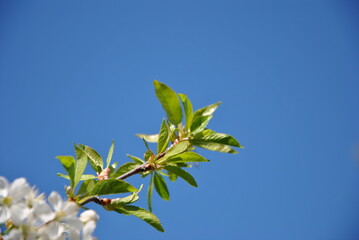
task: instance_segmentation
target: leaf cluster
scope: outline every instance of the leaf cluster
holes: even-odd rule
[[[68,156],[57,156],[68,174],[57,174],[71,181],[67,193],[68,197],[82,206],[92,201],[101,205],[107,210],[126,215],[133,215],[147,222],[160,231],[164,231],[158,219],[152,212],[152,197],[154,189],[163,200],[170,200],[170,193],[165,180],[176,181],[179,177],[193,187],[198,187],[196,180],[187,170],[195,162],[208,162],[209,160],[195,152],[196,147],[227,153],[238,153],[234,148],[242,148],[238,141],[230,135],[213,131],[207,127],[220,102],[209,105],[194,111],[192,103],[185,94],[177,93],[165,84],[154,80],[155,93],[166,114],[160,125],[158,134],[136,134],[143,140],[146,150],[142,158],[130,155],[126,155],[132,160],[118,167],[116,162],[111,164],[114,148],[113,141],[108,153],[105,164],[101,156],[95,150],[88,146],[79,144],[74,145],[76,157]],[[144,177],[150,177],[147,193],[148,210],[131,205],[138,200],[142,186],[138,189],[123,180],[135,174],[140,174]],[[129,193],[127,197],[109,199],[100,197],[107,195]],[[88,162],[96,174],[84,174]],[[150,149],[148,142],[157,144],[155,152]]]

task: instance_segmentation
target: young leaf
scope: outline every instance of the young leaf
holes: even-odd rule
[[[192,122],[193,116],[193,107],[191,102],[188,97],[184,94],[178,93],[180,94],[178,94],[182,102],[182,106],[183,105],[186,118],[186,124],[185,126],[187,130],[190,128]]]
[[[170,181],[174,182],[175,181],[177,180],[177,175],[171,172],[168,172],[169,177]]]
[[[167,169],[166,170],[170,172],[175,174],[183,179],[191,185],[195,187],[199,187],[198,186],[194,178],[187,172],[181,168],[175,166],[171,166],[169,165],[163,168]]]
[[[106,162],[106,168],[109,168],[111,163],[112,158],[114,150],[114,142],[113,140],[109,150]]]
[[[159,135],[157,149],[157,153],[161,153],[162,152],[166,149],[169,141],[169,130],[167,122],[164,118],[162,121],[162,122]]]
[[[116,179],[107,179],[97,182],[93,190],[91,191],[89,195],[94,196],[106,195],[130,192],[134,192],[138,191],[137,189],[128,183],[124,181]]]
[[[206,116],[201,116],[194,118],[192,124],[190,128],[192,133],[194,135],[204,130],[208,124],[211,119],[212,119],[213,115],[210,115]]]
[[[236,151],[227,145],[222,144],[218,143],[210,142],[205,142],[193,140],[192,143],[193,145],[209,150],[222,152],[227,153],[237,153],[237,151]]]
[[[111,205],[116,207],[120,207],[126,204],[130,204],[135,202],[139,199],[138,195],[141,190],[143,186],[142,184],[138,192],[135,192],[128,196],[123,198],[119,198],[113,199],[111,201]]]
[[[119,213],[128,215],[130,214],[141,219],[149,224],[155,228],[159,231],[164,232],[164,230],[158,218],[152,213],[146,210],[135,206],[129,205],[125,205],[120,208],[114,210]]]
[[[203,135],[204,136],[197,135],[194,137],[194,141],[205,142],[203,143],[210,142],[222,144],[238,147],[242,148],[242,147],[237,140],[233,137],[229,135],[221,133],[212,132],[208,134],[208,128]]]
[[[97,181],[94,180],[94,179],[90,179],[85,181],[81,184],[79,191],[78,189],[78,195],[82,195],[87,196],[89,192],[91,192],[94,188]]]
[[[87,165],[88,156],[84,153],[82,149],[79,149],[78,160],[77,158],[76,165],[74,179],[74,188],[76,187],[78,183],[81,179]],[[78,148],[76,145],[75,148]]]
[[[168,201],[169,200],[170,200],[169,192],[167,186],[163,177],[159,174],[155,172],[154,175],[154,185],[157,192],[161,198]]]
[[[222,102],[217,102],[217,103],[210,105],[209,105],[198,110],[194,113],[193,118],[194,119],[201,116],[208,116],[213,114],[215,110],[216,110],[221,103]]]
[[[147,142],[143,137],[142,139],[143,141],[147,150],[150,151],[151,151]]]
[[[179,99],[177,95],[171,88],[164,84],[160,82],[155,80],[154,84],[156,95],[160,102],[163,108],[164,109],[169,120],[172,124],[176,125],[180,123],[182,118],[182,110],[181,108]]]
[[[200,155],[194,152],[185,152],[180,154],[179,154],[172,157],[168,159],[167,159],[166,163],[173,163],[190,162],[207,162],[209,161]]]
[[[60,160],[61,163],[65,169],[69,176],[70,180],[70,185],[73,189],[75,184],[74,180],[76,164],[76,160],[71,156],[57,156],[56,158]]]
[[[83,174],[80,179],[80,181],[84,181],[86,180],[98,178],[96,176],[89,174]],[[64,178],[68,180],[70,180],[70,177],[67,175],[59,173],[57,173],[57,175]]]
[[[127,154],[125,155],[130,158],[135,162],[141,164],[145,163],[144,162],[143,160],[135,156],[134,156]]]
[[[154,182],[154,178],[153,174],[151,174],[150,181],[150,183],[148,187],[147,198],[148,207],[150,212],[152,212],[152,198],[153,188]]]
[[[91,166],[96,172],[101,172],[103,168],[103,161],[101,157],[95,150],[88,146],[83,145],[82,144],[83,148],[80,148],[85,152],[89,159],[88,159]]]
[[[144,157],[145,161],[149,161],[150,157],[154,156],[154,154],[152,150],[147,150],[144,155]]]
[[[147,142],[156,143],[158,140],[158,136],[159,138],[158,134],[149,135],[143,134],[136,134],[137,137],[145,139]]]
[[[166,154],[165,157],[166,158],[179,154],[187,150],[190,144],[188,141],[181,141],[171,148],[170,149]]]
[[[140,164],[133,162],[129,162],[127,163],[126,163],[119,167],[111,176],[112,178],[116,178],[122,175],[139,166],[140,166]]]

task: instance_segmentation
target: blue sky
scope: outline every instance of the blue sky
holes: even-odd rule
[[[156,133],[165,114],[156,99],[152,84],[154,79],[164,82],[178,92],[186,93],[197,108],[219,101],[223,102],[210,124],[209,128],[235,136],[246,147],[236,155],[200,151],[212,161],[190,170],[200,186],[196,190],[180,180],[170,184],[171,201],[166,202],[155,196],[153,209],[164,225],[166,232],[160,233],[138,219],[103,211],[96,206],[101,218],[95,233],[101,239],[175,239],[318,240],[358,240],[359,208],[359,108],[359,57],[358,4],[354,1],[318,1],[311,1],[50,1],[0,1],[0,174],[11,180],[23,176],[47,194],[56,189],[62,194],[65,181],[55,174],[63,171],[55,156],[73,154],[72,143],[82,143],[91,146],[105,156],[113,139],[116,145],[114,158],[120,162],[127,161],[125,153],[142,156],[144,146],[134,133]],[[134,176],[129,182],[139,185],[143,179]],[[146,207],[144,199],[138,203]]]

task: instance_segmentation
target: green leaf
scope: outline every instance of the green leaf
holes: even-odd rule
[[[232,148],[227,145],[222,144],[218,143],[210,142],[192,141],[192,144],[199,147],[209,150],[222,152],[227,153],[237,153],[237,151],[236,151]]]
[[[172,157],[168,159],[167,160],[168,163],[173,163],[190,162],[207,162],[209,161],[202,156],[194,152],[185,152],[178,155]]]
[[[119,167],[116,171],[116,172],[111,175],[112,178],[116,178],[126,173],[139,166],[141,165],[138,163],[133,162],[129,162],[127,163],[126,163]]]
[[[168,143],[170,139],[169,138],[169,128],[166,120],[164,119],[163,118],[162,123],[160,128],[159,139],[158,137],[157,153],[162,153],[167,147]]]
[[[136,206],[129,205],[125,205],[120,209],[119,209],[114,210],[122,214],[130,214],[141,219],[149,224],[155,228],[159,231],[164,232],[164,230],[158,218],[152,213],[144,209],[140,208]],[[119,211],[116,210],[121,210]]]
[[[185,124],[186,129],[189,129],[192,123],[193,115],[193,107],[191,102],[188,97],[184,94],[178,93],[180,94],[178,94],[182,102],[182,106],[183,105],[186,118],[186,126]]]
[[[95,150],[88,146],[82,145],[83,147],[83,151],[85,152],[89,159],[88,159],[91,166],[96,172],[101,172],[103,168],[103,161],[101,157]]]
[[[136,134],[137,137],[144,139],[148,142],[154,143],[158,142],[158,139],[159,135],[157,134],[150,135],[144,134]]]
[[[70,184],[71,188],[74,188],[75,183],[74,180],[76,164],[76,161],[74,157],[72,156],[57,156],[56,158],[60,160],[61,163],[65,169],[69,176],[70,180]]]
[[[187,150],[190,144],[189,141],[182,141],[178,143],[171,148],[170,149],[167,153],[166,152],[165,158],[169,158],[170,157],[181,153]]]
[[[150,151],[151,151],[147,142],[143,137],[142,139],[143,141],[147,150]]]
[[[76,162],[76,165],[74,179],[74,188],[76,187],[78,183],[81,179],[87,165],[88,158],[86,154],[84,153],[82,149],[81,149],[76,146],[74,147],[77,148],[79,152],[78,153],[78,158]]]
[[[139,190],[126,197],[122,198],[118,198],[114,199],[111,200],[111,205],[116,207],[120,207],[126,204],[130,204],[135,202],[139,199],[138,195],[141,190],[143,186],[144,185],[141,185]]]
[[[168,172],[169,177],[170,181],[174,182],[175,181],[177,180],[177,175],[171,172]]]
[[[194,137],[194,141],[198,141],[203,143],[210,142],[223,144],[241,148],[242,147],[237,140],[233,137],[229,135],[221,133],[217,133],[210,130],[211,132],[208,131],[208,129],[206,129],[204,134],[198,134]]]
[[[154,154],[152,150],[147,150],[144,155],[144,157],[145,161],[149,161],[150,157],[154,156]]]
[[[130,158],[135,162],[141,164],[145,163],[144,162],[143,160],[135,156],[134,156],[127,154],[125,155]]]
[[[204,130],[213,116],[211,115],[207,115],[209,116],[201,116],[194,118],[194,119],[191,126],[191,131],[194,135]]]
[[[214,112],[218,107],[221,103],[222,102],[217,102],[217,103],[210,105],[207,106],[197,110],[197,112],[196,110],[193,116],[193,120],[194,119],[201,116],[208,116],[213,114]]]
[[[163,177],[159,174],[155,172],[154,175],[154,185],[157,192],[161,198],[168,201],[169,200],[170,200],[169,192],[167,186]]]
[[[150,183],[148,187],[147,198],[148,207],[150,212],[152,212],[152,198],[153,188],[154,182],[154,178],[153,174],[151,174]]]
[[[83,174],[80,179],[80,181],[84,181],[86,180],[98,178],[96,176],[89,174]],[[57,173],[57,175],[66,179],[70,180],[70,177],[68,175],[60,174],[62,173]]]
[[[176,173],[175,174],[183,179],[191,185],[195,187],[199,187],[198,186],[194,178],[187,172],[181,168],[173,166],[167,165],[169,166],[164,167],[166,170],[172,173]]]
[[[77,194],[79,195],[83,195],[84,194],[86,196],[93,190],[97,181],[93,179],[89,179],[89,180],[84,181],[81,185],[79,190]]]
[[[106,162],[106,168],[109,168],[110,166],[113,155],[114,149],[114,142],[113,140],[109,150]]]
[[[164,84],[160,82],[155,80],[154,84],[156,95],[166,113],[167,117],[172,124],[176,125],[180,123],[182,118],[182,110],[181,108],[179,99],[177,95],[171,88]]]
[[[97,182],[97,183],[94,188],[90,193],[89,195],[95,196],[114,194],[139,191],[137,189],[128,183],[124,181],[116,179],[107,179]]]

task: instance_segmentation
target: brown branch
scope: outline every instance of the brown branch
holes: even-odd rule
[[[155,169],[154,168],[149,162],[149,160],[141,165],[118,177],[115,179],[123,180],[127,178],[136,174],[151,170]],[[88,203],[90,202],[94,202],[98,204],[103,206],[109,203],[108,200],[110,199],[104,199],[97,197],[93,197],[88,199],[79,205],[83,206]],[[184,140],[188,140],[188,138],[185,138],[181,140],[175,139],[178,141],[174,141],[164,152],[160,153],[158,153],[155,159],[157,160],[163,158],[167,152],[177,144],[182,141]]]

